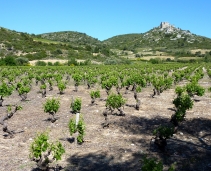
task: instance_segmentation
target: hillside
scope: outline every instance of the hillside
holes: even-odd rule
[[[41,38],[55,41],[60,42],[64,42],[76,45],[97,45],[101,44],[101,41],[85,34],[85,33],[76,32],[72,31],[63,31],[65,32],[60,32],[46,33],[38,35],[36,35],[41,37]]]
[[[73,58],[86,60],[88,59],[101,62],[106,61],[110,61],[112,64],[112,60],[120,61],[126,58],[131,59],[141,58],[148,60],[151,58],[161,57],[164,59],[177,59],[181,57],[194,57],[191,59],[202,59],[201,57],[209,58],[211,62],[211,39],[206,37],[200,36],[192,33],[188,30],[183,30],[174,26],[167,22],[162,22],[159,26],[152,29],[144,33],[118,35],[110,38],[104,41],[100,41],[97,39],[83,33],[71,31],[64,31],[40,34],[38,35],[24,33],[15,31],[0,27],[0,57],[10,56],[27,58],[28,60],[51,59],[64,59],[68,60]]]
[[[15,31],[0,27],[0,57],[10,56],[19,57],[24,57],[29,60],[42,59],[56,59],[54,58],[65,59],[73,58],[82,59],[94,59],[97,61],[101,61],[105,58],[109,56],[109,49],[105,46],[101,45],[101,42],[93,38],[82,33],[71,32],[71,35],[67,32],[62,32],[39,35],[29,34]],[[71,37],[72,34],[72,39]]]
[[[200,57],[210,58],[209,59],[210,62],[211,48],[211,39],[191,33],[189,30],[183,30],[174,26],[167,22],[163,22],[157,27],[155,27],[145,33],[137,34],[128,34],[115,36],[104,41],[115,53],[122,57],[133,58],[142,57],[142,59],[148,60],[151,58],[156,58],[158,57],[164,59],[173,59],[176,57],[177,60],[203,60],[205,59]]]
[[[145,48],[152,48],[163,47],[168,49],[183,48],[194,48],[198,49],[202,48],[207,49],[211,49],[211,39],[202,36],[196,35],[192,33],[188,30],[183,30],[179,28],[177,28],[169,23],[165,22],[161,22],[160,26],[154,28],[150,30],[145,33],[139,34],[128,34],[116,36],[108,39],[103,42],[106,43],[111,46],[119,49],[123,49],[128,48],[126,49]]]

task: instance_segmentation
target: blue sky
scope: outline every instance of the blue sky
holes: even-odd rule
[[[168,22],[184,30],[189,30],[195,34],[211,38],[211,0],[131,0],[0,0],[0,26],[6,28],[17,31],[37,34],[61,31],[76,31],[84,33],[100,40],[104,40],[113,36],[131,33],[143,33],[159,25],[163,21]]]

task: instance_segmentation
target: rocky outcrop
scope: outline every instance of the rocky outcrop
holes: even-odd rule
[[[161,22],[160,26],[159,27],[161,30],[165,30],[167,32],[165,33],[170,33],[176,31],[174,30],[178,30],[178,29],[174,27],[174,26],[167,22]]]

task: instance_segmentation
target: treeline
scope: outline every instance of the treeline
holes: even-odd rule
[[[25,66],[29,65],[29,60],[27,58],[21,57],[16,58],[12,56],[8,56],[4,58],[0,58],[0,66]]]

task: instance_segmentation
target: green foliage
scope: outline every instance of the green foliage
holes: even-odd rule
[[[61,83],[62,79],[62,75],[60,74],[56,74],[54,77],[54,78],[56,81],[58,85],[60,81]]]
[[[87,81],[87,84],[91,85],[90,86],[95,84],[96,82],[97,84],[97,78],[91,74],[87,74],[85,77]]]
[[[193,101],[190,96],[190,93],[194,92],[192,91],[191,90],[191,85],[189,88],[188,86],[189,92],[187,95],[187,85],[183,87],[177,87],[175,90],[177,94],[177,97],[173,100],[173,104],[174,104],[176,108],[176,112],[175,113],[172,117],[171,120],[175,126],[179,124],[178,123],[183,121],[185,117],[186,113],[187,110],[192,108],[193,106]]]
[[[78,66],[79,64],[75,58],[72,58],[68,60],[68,66]]]
[[[65,150],[61,143],[58,141],[54,144],[51,144],[51,150],[53,154],[52,154],[54,159],[57,160],[61,160],[61,156],[65,153]]]
[[[7,107],[7,111],[8,113],[12,111],[12,105],[8,105]],[[16,110],[22,110],[22,106],[18,105],[17,107],[16,105]]]
[[[1,98],[4,97],[10,96],[11,95],[13,91],[13,87],[12,86],[8,86],[4,81],[0,86],[0,94]]]
[[[91,91],[90,94],[91,98],[97,99],[95,98],[100,98],[100,90],[96,90],[98,91]]]
[[[17,106],[17,108],[16,106],[17,110],[22,110],[23,107],[21,106]]]
[[[28,86],[22,86],[24,85],[20,86],[20,88],[18,90],[19,95],[21,95],[29,93],[29,91],[32,89]]]
[[[152,58],[148,61],[151,62],[153,64],[160,64],[164,62],[159,58]]]
[[[48,64],[46,62],[42,61],[37,61],[35,64],[35,66],[46,66]]]
[[[66,83],[62,81],[59,81],[58,84],[58,88],[60,92],[60,94],[62,94],[66,88]]]
[[[174,127],[168,126],[161,126],[163,125],[160,126],[156,129],[153,131],[153,135],[157,135],[160,139],[168,139],[173,136],[174,132]]]
[[[5,65],[10,66],[16,66],[17,64],[16,60],[15,59],[13,56],[7,56],[4,58],[5,64]]]
[[[32,143],[30,148],[31,154],[30,153],[30,158],[41,158],[43,152],[46,152],[47,150],[50,146],[50,143],[49,145],[48,140],[49,138],[47,133],[40,133],[42,134],[38,135],[37,136]]]
[[[202,96],[203,96],[205,92],[205,88],[204,88],[197,83],[196,82],[192,82],[190,83],[185,86],[186,90],[189,95],[190,97],[191,95],[191,97],[195,95]]]
[[[187,110],[192,108],[193,106],[193,100],[191,100],[190,96],[187,94],[183,94],[179,96],[173,100],[173,103],[177,109],[177,111],[180,111],[185,112]]]
[[[143,164],[141,170],[144,171],[163,171],[163,165],[161,161],[158,161],[154,158],[150,158],[144,157],[143,162]]]
[[[69,131],[71,136],[78,131],[79,135],[77,137],[77,141],[78,143],[82,143],[83,141],[83,140],[85,133],[85,124],[83,119],[81,115],[78,122],[78,125],[76,125],[76,119],[74,118],[70,119],[68,127],[69,127]]]
[[[70,119],[68,126],[69,127],[69,131],[71,136],[75,133],[77,132],[76,121],[75,123],[75,118],[71,118],[73,119]]]
[[[77,113],[80,112],[81,108],[82,100],[80,98],[76,98],[76,100],[75,98],[73,102],[72,102],[70,107],[71,107],[73,113]]]
[[[106,101],[106,107],[109,107],[111,110],[120,108],[121,107],[126,103],[126,99],[123,98],[121,94],[115,94],[113,93],[109,95]]]
[[[102,82],[102,86],[103,90],[104,88],[108,90],[109,90],[113,87],[111,86],[116,86],[118,84],[118,80],[117,77],[113,76],[110,76],[110,77],[103,81]]]
[[[47,133],[45,132],[37,135],[37,136],[32,143],[30,147],[30,153],[29,157],[33,160],[38,161],[42,160],[42,158],[46,153],[46,151],[48,155],[46,156],[45,161],[41,161],[45,163],[45,164],[50,162],[48,158],[51,153],[52,153],[53,159],[56,160],[61,160],[61,156],[65,153],[65,149],[64,148],[60,142],[53,143],[49,143],[49,137]]]
[[[142,162],[143,160],[143,164],[141,170],[142,171],[163,171],[163,163],[161,161],[157,161],[157,159],[155,158],[148,158],[145,156],[144,155]],[[169,171],[174,171],[175,169],[175,165],[176,163],[173,164],[172,163],[168,170]]]
[[[22,66],[29,64],[29,62],[28,58],[23,57],[19,57],[15,59],[17,64],[17,65]]]
[[[85,125],[82,117],[80,117],[77,127],[77,129],[79,134],[77,138],[77,141],[80,143],[84,142],[83,141],[83,140],[85,133]]]
[[[178,86],[177,86],[175,90],[176,94],[179,96],[181,96],[184,91],[185,91],[184,87]]]
[[[72,75],[72,77],[74,80],[76,86],[78,86],[82,80],[82,75],[78,74],[80,73],[74,73],[76,74]]]
[[[62,66],[63,64],[58,61],[57,61],[52,65],[57,66]]]
[[[183,121],[185,117],[186,111],[181,110],[177,110],[173,116],[174,120],[175,118],[177,122],[182,122]]]
[[[46,89],[47,85],[46,87],[46,84],[44,84],[40,85],[40,87],[41,91],[42,89]]]
[[[51,114],[55,114],[58,110],[60,106],[60,102],[59,99],[54,98],[50,99],[51,98],[47,99],[44,105],[43,104],[44,112]]]
[[[8,113],[11,112],[12,108],[12,106],[10,105],[7,106],[7,111]]]

